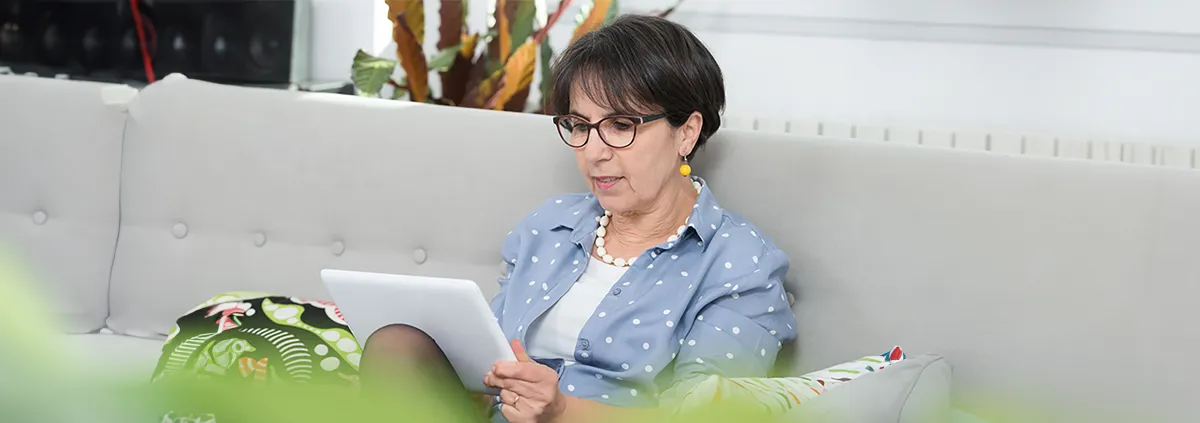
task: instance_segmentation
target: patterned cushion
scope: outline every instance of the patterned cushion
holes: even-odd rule
[[[847,383],[863,375],[879,371],[906,358],[901,348],[897,346],[878,356],[868,356],[820,370],[799,377],[785,378],[726,378],[711,376],[694,386],[686,395],[679,408],[683,410],[694,410],[717,401],[755,402],[763,405],[773,415],[782,414],[834,388]]]
[[[193,378],[250,384],[284,383],[352,387],[358,386],[358,370],[362,349],[351,333],[338,309],[331,303],[256,292],[231,292],[219,295],[205,302],[178,319],[163,347],[161,356],[152,378],[152,383],[170,383]],[[198,422],[216,421],[215,417],[201,410],[172,410],[163,417],[163,422]]]

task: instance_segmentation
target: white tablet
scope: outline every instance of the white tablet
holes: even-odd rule
[[[497,394],[498,391],[483,385],[483,377],[497,361],[515,361],[515,356],[488,304],[476,283],[466,280],[372,273],[326,269],[320,273],[326,287],[357,340],[365,345],[371,334],[380,328],[394,324],[405,324],[420,329],[434,339],[449,360],[464,386],[471,392]]]

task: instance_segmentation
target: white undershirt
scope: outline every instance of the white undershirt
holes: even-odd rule
[[[583,327],[612,288],[629,268],[609,265],[591,256],[584,272],[563,297],[535,322],[529,329],[526,339],[526,348],[531,357],[542,358],[562,358],[569,364],[573,363],[577,342]]]

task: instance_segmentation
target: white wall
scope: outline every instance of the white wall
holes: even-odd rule
[[[311,0],[312,8],[310,66],[312,79],[320,81],[348,80],[350,67],[355,53],[360,48],[369,51],[376,51],[375,31],[379,24],[376,14],[382,16],[386,14],[377,12],[377,4],[383,4],[383,0]]]
[[[1188,16],[1200,16],[1200,2],[1189,0],[1154,0],[1134,2],[1114,0],[738,0],[689,0],[673,18],[689,26],[710,46],[726,73],[730,114],[926,127],[941,127],[1090,136],[1125,140],[1200,143],[1200,29]]]
[[[1184,54],[1011,46],[896,42],[795,36],[701,33],[726,71],[729,114],[927,127],[941,127],[1091,136],[1142,141],[1191,140],[1200,145],[1200,56]]]
[[[730,115],[1006,131],[1104,137],[1108,139],[1200,144],[1200,36],[1200,28],[1191,19],[1200,15],[1200,2],[1186,0],[1007,0],[687,0],[673,18],[691,27],[709,46],[725,69]],[[374,0],[318,0],[315,25],[317,75],[344,76],[354,49],[385,50],[390,25],[373,38],[369,33],[388,22]],[[651,11],[672,2],[668,0],[623,0],[624,11]],[[472,0],[473,26],[484,25],[487,0]],[[573,24],[573,10],[554,32],[556,45],[563,43]],[[427,14],[436,15],[438,0],[427,0]],[[427,27],[429,43],[436,42],[436,25]],[[365,22],[377,25],[371,29],[361,29]]]

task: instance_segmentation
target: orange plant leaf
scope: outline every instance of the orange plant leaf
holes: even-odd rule
[[[425,58],[421,42],[408,22],[412,21],[412,15],[421,16],[421,29],[423,33],[423,16],[424,8],[422,0],[406,0],[408,9],[403,11],[394,19],[393,38],[397,46],[397,56],[401,65],[405,72],[409,87],[411,101],[424,102],[429,98],[428,77],[428,65]],[[401,0],[392,0],[396,2]]]
[[[518,92],[529,87],[532,83],[538,57],[538,44],[531,39],[520,46],[507,61],[504,66],[503,82],[495,96],[495,102],[490,107],[500,111]]]
[[[508,57],[512,49],[512,43],[511,24],[509,14],[507,10],[508,0],[497,0],[496,10],[498,11],[497,16],[498,35],[500,52],[499,59],[503,61]]]
[[[613,0],[595,0],[592,8],[586,19],[576,27],[570,43],[573,43],[585,34],[597,29],[604,24],[609,13],[609,9],[613,6]]]
[[[419,45],[423,45],[425,33],[425,18],[424,1],[420,0],[385,0],[388,7],[388,15],[394,26],[398,23],[397,18],[402,14],[407,13],[403,19],[406,23],[410,31],[415,37]]]
[[[470,35],[462,35],[461,40],[461,44],[460,55],[465,58],[472,59],[474,55],[479,37],[478,33]]]

